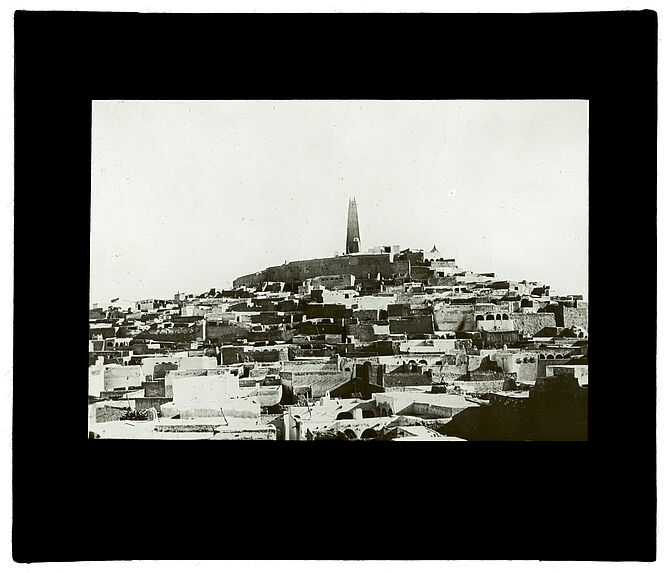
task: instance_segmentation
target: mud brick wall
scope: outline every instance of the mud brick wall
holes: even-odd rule
[[[545,327],[557,327],[555,315],[552,313],[536,313],[532,314],[518,313],[512,313],[511,318],[513,322],[513,329],[522,332],[522,336],[533,336]]]
[[[369,323],[367,324],[353,324],[346,327],[346,332],[348,336],[353,336],[357,341],[364,342],[371,342],[375,341],[377,337],[374,332],[373,325]]]
[[[144,390],[144,398],[165,397],[165,381],[164,381],[150,382],[143,382],[142,386]]]
[[[561,306],[561,310],[563,326],[566,328],[579,327],[588,330],[588,309],[584,307],[574,308]]]
[[[250,328],[237,325],[213,325],[207,324],[206,333],[207,338],[213,341],[231,343],[235,342],[236,339],[241,338],[247,338]]]
[[[109,406],[103,406],[96,409],[96,422],[99,423],[104,422],[117,421],[131,409],[127,408],[121,408]]]
[[[147,410],[153,407],[159,414],[161,410],[160,407],[163,404],[171,402],[173,398],[163,397],[146,397],[142,398],[135,398],[135,409],[139,411],[143,410]]]
[[[471,382],[470,384],[473,388],[473,391],[477,393],[498,392],[503,390],[504,379],[500,379],[498,380],[480,380]]]
[[[389,322],[390,334],[430,334],[434,332],[433,327],[433,320],[431,315],[418,315],[410,318],[392,319]]]
[[[475,331],[474,309],[472,305],[446,305],[438,303],[434,305],[433,313],[436,330],[445,331]]]
[[[386,387],[419,386],[424,386],[432,384],[432,376],[418,373],[385,373],[383,381],[383,385]]]

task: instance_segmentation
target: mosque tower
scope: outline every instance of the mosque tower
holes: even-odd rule
[[[358,253],[360,250],[360,241],[357,206],[354,198],[351,198],[349,202],[347,225],[346,248],[346,254]]]
[[[435,243],[432,249],[429,253],[427,257],[429,261],[439,260],[442,259],[441,253],[437,250]]]

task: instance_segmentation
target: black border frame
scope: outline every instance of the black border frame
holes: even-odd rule
[[[617,271],[632,260],[651,278],[656,271],[657,14],[653,11],[534,14],[154,14],[16,11],[15,17],[15,223],[13,505],[13,557],[18,562],[124,559],[508,559],[647,561],[656,559],[655,358],[650,335],[656,325],[656,293],[651,281],[633,297],[625,292],[628,279]],[[85,346],[75,341],[87,337],[91,100],[96,99],[590,99],[590,437],[587,443],[538,443],[394,444],[391,452],[383,444],[311,445],[296,443],[123,442],[85,439]]]

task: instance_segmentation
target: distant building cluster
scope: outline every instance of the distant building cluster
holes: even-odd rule
[[[199,295],[178,293],[170,300],[117,301],[108,307],[89,310],[89,438],[321,440],[587,440],[588,338],[588,305],[581,295],[558,295],[541,282],[498,280],[493,273],[474,273],[458,267],[454,259],[444,258],[435,246],[429,252],[390,245],[361,251],[356,202],[350,200],[345,253],[336,257],[290,262],[237,278],[230,289],[213,289]]]

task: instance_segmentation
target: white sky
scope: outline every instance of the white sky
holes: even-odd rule
[[[355,195],[358,205],[362,250],[384,243],[429,250],[435,244],[444,257],[454,257],[459,266],[513,280],[535,280],[549,284],[560,293],[587,295],[588,229],[588,101],[368,101],[292,101],[94,101],[93,106],[91,281],[91,301],[106,305],[110,299],[168,298],[178,291],[198,293],[228,286],[235,277],[290,260],[330,256],[344,250],[348,198]]]

